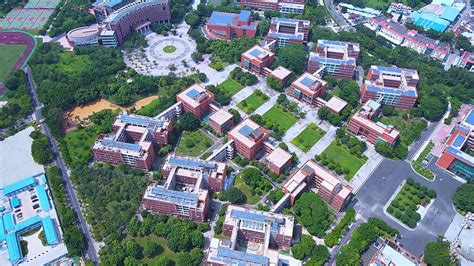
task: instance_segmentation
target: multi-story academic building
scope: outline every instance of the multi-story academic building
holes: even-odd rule
[[[242,67],[254,73],[259,75],[263,75],[267,76],[270,75],[271,70],[269,68],[275,60],[275,54],[266,47],[265,48],[259,45],[255,45],[255,46],[251,48],[245,52],[241,54],[241,67]]]
[[[266,38],[268,42],[275,40],[277,47],[283,47],[289,44],[302,44],[308,41],[308,35],[310,28],[310,21],[306,20],[295,19],[274,17],[271,21],[270,29]]]
[[[350,79],[353,77],[360,50],[359,44],[355,43],[337,41],[323,40],[318,40],[315,52],[310,53],[308,64],[308,72],[313,73],[324,67],[324,74],[338,78]]]
[[[264,149],[264,141],[267,140],[270,135],[269,131],[256,123],[249,118],[247,118],[241,122],[231,130],[228,134],[228,139],[235,141],[235,148],[238,153],[247,159],[252,160],[259,155],[263,155]]]
[[[317,98],[325,94],[327,87],[328,83],[312,74],[307,72],[302,75],[290,85],[290,88],[288,92],[288,95],[300,101],[308,104],[312,106],[317,106]]]
[[[234,118],[232,114],[227,111],[223,109],[219,109],[219,110],[215,112],[210,116],[209,117],[209,125],[218,133],[224,133],[228,131],[233,127],[234,123]]]
[[[208,37],[213,39],[224,40],[229,40],[237,38],[246,37],[255,37],[258,25],[259,22],[251,21],[251,11],[246,10],[242,10],[240,14],[228,13],[214,11],[204,27],[204,31]]]
[[[182,103],[185,111],[193,113],[196,117],[201,118],[210,112],[210,104],[214,99],[214,95],[199,84],[194,84],[188,88],[177,95],[177,101]]]

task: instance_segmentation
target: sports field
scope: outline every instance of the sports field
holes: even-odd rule
[[[53,9],[59,4],[61,0],[30,0],[25,6],[25,8],[38,8],[49,9]]]
[[[11,71],[18,60],[24,51],[25,51],[26,45],[22,44],[14,45],[8,45],[0,44],[0,83],[3,83],[6,77]]]

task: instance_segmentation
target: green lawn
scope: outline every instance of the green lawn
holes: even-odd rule
[[[258,194],[252,195],[250,191],[251,191],[251,189],[244,181],[239,174],[237,176],[234,182],[234,186],[239,189],[245,194],[246,198],[246,203],[251,205],[255,205],[256,204],[260,201],[261,197]]]
[[[284,131],[288,130],[291,126],[295,124],[298,120],[296,117],[286,112],[280,108],[275,104],[271,109],[270,109],[262,116],[264,120],[267,120],[276,125],[281,129]]]
[[[364,1],[366,7],[370,7],[376,9],[382,10],[386,10],[392,2],[400,2],[404,4],[405,5],[409,5],[409,1],[407,0],[398,1],[392,0],[366,0],[368,1]]]
[[[176,47],[172,45],[168,45],[164,47],[163,50],[165,53],[172,53],[176,51]]]
[[[348,150],[342,146],[337,146],[334,140],[326,149],[322,154],[322,155],[327,157],[339,163],[343,167],[349,169],[349,174],[345,176],[352,178],[357,172],[364,164],[366,160],[359,158],[354,155],[350,154],[349,150]]]
[[[223,90],[227,96],[231,97],[237,93],[245,87],[243,86],[235,80],[231,78],[229,78],[217,86],[218,88]]]
[[[250,114],[252,113],[267,101],[268,101],[269,97],[267,95],[263,94],[258,90],[259,92],[256,91],[237,105],[240,109],[244,111],[245,113]]]
[[[0,44],[0,83],[3,83],[8,74],[10,73],[13,67],[25,49],[27,45],[6,45]]]
[[[193,156],[194,157],[199,156],[203,153],[210,147],[212,146],[212,140],[207,137],[203,132],[198,130],[193,132],[184,131],[182,135],[178,145],[176,149],[176,153],[183,155]]]
[[[324,136],[325,132],[325,131],[320,128],[315,124],[311,123],[294,139],[290,142],[293,144],[298,147],[298,148],[304,152],[308,151]]]
[[[153,242],[157,243],[160,247],[159,246],[159,251],[154,257],[150,258],[144,257],[144,258],[139,261],[148,265],[156,265],[160,258],[165,256],[169,258],[172,262],[170,263],[175,266],[177,259],[177,254],[168,248],[166,239],[155,235],[148,235],[150,236],[133,238],[139,246],[140,245],[143,249],[147,242]]]
[[[92,63],[88,56],[86,55],[78,55],[74,53],[61,53],[60,56],[60,69],[67,73],[71,74],[73,73],[77,73],[84,70],[85,69],[89,69]]]
[[[92,147],[97,137],[96,127],[92,126],[89,126],[84,128],[72,131],[67,133],[64,138],[64,143],[70,157],[69,163],[73,167],[80,164],[86,164],[92,155]]]

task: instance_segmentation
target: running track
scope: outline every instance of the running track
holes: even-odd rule
[[[35,39],[31,36],[25,33],[19,32],[0,32],[0,44],[24,44],[28,46],[26,48],[19,58],[15,65],[14,65],[12,70],[15,71],[21,68],[29,57],[35,47]]]

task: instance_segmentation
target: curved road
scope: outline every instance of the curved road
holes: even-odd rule
[[[39,122],[42,130],[49,139],[52,146],[55,159],[55,163],[60,170],[61,170],[62,176],[67,193],[69,197],[71,207],[73,208],[77,215],[77,224],[84,235],[87,242],[87,257],[96,265],[98,265],[98,256],[93,243],[94,243],[88,226],[82,214],[77,194],[73,187],[68,171],[60,155],[59,149],[56,141],[51,134],[49,129],[45,123],[43,123],[43,117],[41,113],[42,104],[40,102],[36,92],[36,86],[34,82],[30,68],[28,66],[24,69],[27,74],[27,81],[29,90],[34,102],[34,115]]]

